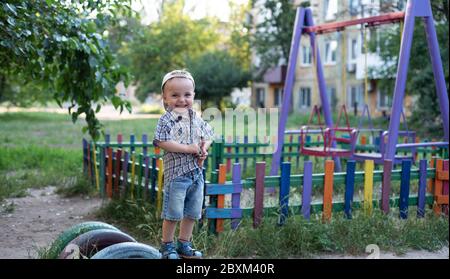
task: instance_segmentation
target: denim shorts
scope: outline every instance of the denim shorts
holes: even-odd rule
[[[186,217],[192,219],[197,220],[201,218],[201,214],[203,201],[203,194],[204,180],[202,172],[198,169],[175,178],[166,184],[164,186],[163,195],[164,193],[163,208],[160,218],[167,220],[178,221]]]

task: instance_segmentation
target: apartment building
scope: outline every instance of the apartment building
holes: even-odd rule
[[[332,110],[337,111],[345,103],[349,112],[356,110],[359,114],[367,103],[372,116],[379,116],[385,112],[389,114],[392,96],[392,92],[385,92],[377,87],[377,81],[380,77],[373,71],[367,71],[366,77],[366,69],[376,69],[382,66],[380,58],[376,52],[372,53],[368,52],[366,42],[379,39],[379,32],[383,32],[381,28],[365,28],[360,26],[351,26],[342,31],[317,35],[317,47],[316,51],[320,54],[329,101]],[[310,1],[294,1],[294,7],[298,6],[305,2],[309,2],[315,25],[373,16],[389,12],[403,10],[407,0],[384,1],[380,0],[312,0]],[[315,72],[315,65],[308,35],[303,35],[300,44],[290,111],[302,113],[309,113],[315,104],[320,105],[320,100]],[[264,74],[263,82],[253,84],[252,105],[256,107],[277,107],[281,105],[286,71],[286,66],[282,64],[269,70]],[[381,27],[384,28],[394,28],[393,24]],[[410,98],[407,98],[406,103],[410,102]]]

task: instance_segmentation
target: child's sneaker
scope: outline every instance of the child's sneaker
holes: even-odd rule
[[[178,239],[177,246],[177,250],[178,254],[181,258],[190,259],[199,259],[203,257],[202,252],[192,248],[192,243],[187,241],[185,242],[179,241]]]
[[[162,253],[162,259],[179,259],[179,256],[175,248],[175,246],[173,242],[163,243],[165,242],[163,242],[159,251]]]

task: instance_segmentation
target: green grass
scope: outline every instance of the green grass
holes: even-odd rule
[[[63,197],[84,196],[95,196],[99,195],[99,193],[94,186],[93,188],[92,182],[88,179],[86,175],[80,173],[78,176],[67,178],[62,184],[56,191],[56,193],[62,195]]]
[[[448,217],[435,217],[430,211],[424,219],[417,219],[414,215],[414,208],[410,208],[410,218],[406,220],[399,220],[398,215],[398,210],[393,209],[389,215],[384,215],[378,210],[374,210],[373,215],[369,217],[365,215],[360,211],[356,211],[352,220],[344,219],[342,213],[335,213],[330,223],[322,223],[320,215],[312,215],[310,222],[298,215],[289,217],[284,226],[277,226],[277,216],[266,218],[258,229],[253,229],[251,219],[243,219],[237,231],[230,230],[229,221],[225,220],[225,231],[217,236],[208,233],[206,224],[194,233],[193,242],[197,249],[203,250],[208,258],[268,258],[311,257],[321,253],[343,253],[355,255],[364,255],[366,246],[370,244],[377,244],[382,251],[389,251],[401,254],[411,249],[437,250],[448,244],[449,234]],[[141,201],[122,200],[109,203],[99,211],[98,217],[114,223],[118,227],[134,236],[141,242],[146,243],[155,247],[159,247],[162,221],[155,214],[152,206]]]
[[[5,147],[12,147],[34,145],[52,148],[56,148],[80,150],[82,137],[89,138],[89,135],[81,133],[81,129],[85,124],[85,119],[79,119],[74,125],[69,115],[52,113],[5,113],[0,115],[0,127],[2,132],[0,136],[0,146]],[[122,133],[125,139],[129,139],[129,135],[134,133],[137,138],[141,138],[142,134],[152,135],[156,126],[157,119],[136,119],[136,120],[102,121],[105,133],[111,134],[111,140],[115,139],[118,133]]]
[[[53,113],[2,113],[0,117],[0,162],[0,200],[9,197],[18,197],[26,195],[26,189],[43,187],[52,185],[62,188],[61,193],[65,195],[88,193],[83,185],[82,170],[82,137],[89,138],[88,134],[83,134],[81,129],[85,124],[83,119],[79,119],[74,125],[69,115]],[[116,137],[118,133],[123,133],[126,140],[132,132],[139,138],[146,132],[151,138],[158,119],[140,119],[138,120],[103,121],[106,132],[111,134],[112,140]]]

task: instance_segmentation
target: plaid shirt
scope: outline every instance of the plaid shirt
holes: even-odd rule
[[[188,117],[184,117],[179,122],[177,119],[179,115],[174,112],[167,112],[161,116],[158,122],[153,141],[156,146],[158,141],[173,141],[182,144],[188,145],[194,143],[200,143],[201,139],[208,141],[213,139],[213,132],[209,124],[204,121],[201,117],[197,116],[195,112],[191,110],[192,114],[192,126]],[[163,156],[164,172],[164,183],[166,184],[175,178],[181,176],[194,170],[199,167],[197,163],[197,159],[194,154],[169,152],[165,151]],[[191,130],[192,132],[192,139],[191,136]]]

